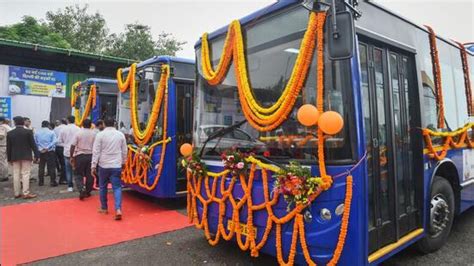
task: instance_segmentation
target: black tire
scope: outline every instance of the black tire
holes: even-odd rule
[[[438,250],[446,243],[452,227],[455,209],[455,201],[453,189],[450,183],[444,178],[439,176],[435,176],[432,184],[429,202],[430,209],[428,210],[430,213],[429,220],[427,221],[426,236],[417,242],[417,247],[420,252],[427,254]],[[444,219],[441,220],[449,219],[445,223],[442,229],[436,228],[437,226],[433,226],[432,220],[435,218],[432,215],[431,210],[433,206],[432,202],[439,202],[440,199],[446,203],[449,213],[444,213]]]

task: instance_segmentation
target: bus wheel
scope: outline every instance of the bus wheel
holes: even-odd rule
[[[418,249],[424,253],[431,253],[441,248],[447,240],[453,223],[455,203],[453,190],[450,183],[444,178],[439,176],[435,176],[432,184],[430,196],[430,217],[427,225],[425,237],[418,242]]]

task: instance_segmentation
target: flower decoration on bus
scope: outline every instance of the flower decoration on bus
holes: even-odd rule
[[[148,167],[149,169],[152,165],[152,161],[150,153],[150,146],[146,145],[144,145],[140,147],[137,147],[135,156],[137,156],[139,161],[142,163],[145,163]]]
[[[223,153],[221,155],[222,162],[225,170],[229,170],[230,174],[231,172],[232,177],[238,177],[242,174],[247,173],[247,172],[249,168],[249,163],[247,160],[248,157],[253,155],[250,153],[244,153],[240,151],[235,148],[231,148],[233,149],[226,151]]]
[[[288,204],[287,209],[288,213],[294,206],[301,205],[308,205],[313,199],[313,195],[320,190],[321,179],[317,177],[312,177],[309,168],[303,167],[296,161],[291,161],[288,168],[280,170],[277,174],[274,184],[274,191],[283,195],[285,200]]]
[[[167,145],[171,141],[171,137],[168,137],[168,93],[169,65],[163,64],[161,68],[162,75],[157,86],[150,116],[146,124],[139,121],[138,114],[138,96],[139,92],[135,82],[136,64],[131,64],[129,71],[125,81],[123,81],[122,74],[122,69],[117,69],[117,79],[118,87],[121,93],[125,93],[130,89],[130,101],[131,123],[133,130],[133,136],[137,146],[129,146],[128,156],[124,171],[122,173],[122,182],[129,184],[137,184],[141,187],[149,191],[154,190],[158,184],[162,173],[165,160]],[[158,162],[155,167],[156,175],[150,185],[149,178],[153,157],[155,150],[158,146],[162,146]],[[156,132],[162,132],[162,136],[161,140],[150,144],[153,136]],[[162,125],[158,128],[158,121],[161,114],[163,116]]]
[[[194,152],[189,156],[182,159],[181,162],[182,166],[188,170],[192,175],[202,177],[207,175],[207,168],[206,164],[202,161],[198,154]]]
[[[97,88],[95,84],[91,85],[89,89],[89,93],[82,115],[81,115],[80,111],[81,107],[76,105],[79,96],[80,98],[84,92],[83,91],[81,82],[77,82],[73,84],[71,91],[71,105],[74,109],[75,122],[77,126],[82,126],[84,120],[89,117],[92,109],[96,106],[97,96]]]
[[[266,107],[261,105],[257,101],[249,80],[243,35],[240,22],[236,20],[229,25],[228,32],[224,44],[223,51],[218,64],[214,70],[211,58],[207,32],[202,36],[201,57],[201,63],[203,76],[210,85],[217,85],[222,83],[233,61],[235,76],[237,83],[239,98],[243,113],[250,125],[259,131],[266,132],[276,129],[288,118],[296,103],[298,97],[306,80],[313,56],[315,50],[317,50],[318,58],[318,66],[323,65],[323,28],[326,16],[325,12],[311,12],[309,19],[307,29],[304,35],[290,78],[278,100],[272,106]],[[317,70],[322,73],[322,66]]]

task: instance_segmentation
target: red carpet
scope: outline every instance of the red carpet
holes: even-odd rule
[[[104,215],[96,212],[100,202],[97,195],[80,202],[77,198],[0,207],[0,213],[0,261],[5,266],[29,262],[79,251],[114,244],[125,241],[158,234],[183,228],[189,226],[187,217],[175,211],[165,209],[145,200],[136,198],[125,192],[123,196],[123,211],[124,215],[122,221],[113,221],[113,194],[108,194],[109,215]]]

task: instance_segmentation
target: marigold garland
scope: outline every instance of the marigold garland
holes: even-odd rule
[[[119,90],[123,93],[130,89],[130,95],[131,99],[130,103],[131,121],[135,143],[139,145],[144,145],[148,143],[152,137],[160,114],[162,105],[164,93],[168,90],[168,84],[170,72],[169,65],[165,64],[161,65],[161,76],[156,90],[155,97],[148,122],[145,130],[141,131],[139,124],[137,100],[138,95],[135,78],[136,68],[136,64],[132,64],[131,66],[125,82],[122,79],[122,69],[117,69],[117,81]]]
[[[281,125],[287,118],[293,107],[306,79],[313,55],[316,41],[321,47],[324,42],[322,34],[326,15],[326,12],[311,12],[307,28],[300,47],[300,51],[297,57],[290,79],[276,103],[269,107],[264,107],[259,104],[255,98],[251,89],[247,70],[242,33],[240,23],[238,20],[232,22],[229,26],[227,35],[224,44],[223,51],[218,64],[216,70],[213,69],[209,50],[209,44],[207,38],[207,32],[202,36],[201,61],[203,76],[210,85],[216,85],[222,83],[233,59],[234,63],[235,73],[241,106],[245,117],[252,127],[260,131],[269,131],[274,129]]]
[[[77,98],[76,89],[81,86],[81,82],[79,81],[75,82],[72,86],[71,91],[71,107],[74,107],[77,100]]]
[[[442,86],[441,75],[441,69],[439,59],[438,51],[436,41],[436,35],[433,29],[429,26],[425,25],[429,32],[430,44],[430,51],[432,62],[432,69],[434,78],[434,82],[436,94],[436,99],[438,115],[438,128],[445,128],[444,102]]]
[[[121,177],[124,182],[128,184],[137,184],[141,187],[150,191],[155,189],[158,184],[160,178],[163,170],[167,144],[172,140],[167,136],[168,114],[168,89],[166,85],[163,95],[158,93],[156,95],[162,97],[164,101],[163,122],[163,136],[162,140],[151,145],[148,150],[147,156],[151,159],[154,151],[157,146],[162,145],[160,156],[160,160],[157,166],[158,168],[154,179],[151,185],[148,184],[149,177],[148,176],[150,164],[146,160],[141,160],[140,156],[137,156],[141,153],[139,149],[135,149],[130,146],[129,147],[128,155],[124,170]],[[155,98],[155,102],[160,99]]]
[[[310,257],[305,235],[305,227],[302,212],[310,203],[306,205],[299,205],[282,217],[275,216],[273,209],[278,202],[280,194],[274,191],[270,194],[269,180],[268,171],[279,171],[278,167],[265,164],[250,156],[247,160],[252,163],[248,179],[242,175],[229,179],[229,170],[218,173],[208,172],[208,176],[194,176],[188,172],[188,187],[187,206],[189,220],[194,223],[196,227],[203,230],[210,245],[216,245],[221,238],[228,241],[235,237],[238,245],[242,250],[250,250],[251,255],[255,257],[259,255],[259,251],[265,244],[274,225],[276,229],[276,251],[279,264],[284,265],[293,265],[296,252],[297,243],[299,240],[306,262],[310,265],[316,265]],[[344,203],[344,209],[338,241],[332,258],[328,264],[336,265],[340,257],[345,243],[350,214],[353,187],[352,176],[348,175],[346,183],[346,195]],[[291,246],[287,263],[284,259],[281,242],[281,226],[293,220],[293,230]],[[254,213],[258,211],[266,211],[268,215],[266,226],[261,240],[257,243],[253,221]],[[261,168],[261,181],[263,185],[263,191],[258,193],[264,195],[264,202],[256,205],[252,199],[254,179],[257,166]],[[209,206],[212,202],[219,205],[218,219],[218,227],[213,238],[209,228],[208,214]],[[249,235],[243,241],[240,217],[243,208],[247,208],[247,220],[245,225]],[[237,200],[232,193],[238,179],[244,194]],[[232,218],[225,222],[226,206],[232,206]],[[203,210],[200,220],[198,214],[198,200]],[[324,190],[320,189],[312,196],[311,202]]]
[[[73,108],[74,106],[75,124],[78,126],[82,126],[83,123],[85,119],[89,117],[90,115],[91,110],[96,106],[97,90],[96,85],[94,84],[90,86],[89,93],[82,115],[80,113],[80,108],[75,107],[77,99],[80,95],[76,95],[75,90],[82,84],[79,82],[77,82],[72,86],[71,105]]]
[[[465,87],[466,102],[469,117],[474,115],[472,92],[471,87],[470,75],[469,64],[467,58],[467,52],[465,47],[462,43],[456,42],[458,45],[460,49],[460,53],[462,64]]]
[[[130,66],[129,71],[127,77],[124,83],[122,75],[122,70],[120,67],[117,71],[116,78],[117,76],[117,83],[119,90],[121,93],[125,93],[130,87],[134,87],[135,86],[131,83],[135,83],[135,77],[137,64],[135,63],[134,63]]]
[[[474,130],[474,123],[467,123],[466,125],[454,131],[450,132],[439,132],[433,131],[429,129],[423,129],[423,134],[425,141],[426,146],[429,152],[429,156],[437,160],[441,160],[445,158],[449,149],[452,148],[458,149],[461,148],[465,145],[470,148],[474,148],[474,140],[471,140],[469,136],[469,129]],[[440,137],[444,138],[444,143],[441,147],[441,151],[437,152],[432,142],[432,137]]]

